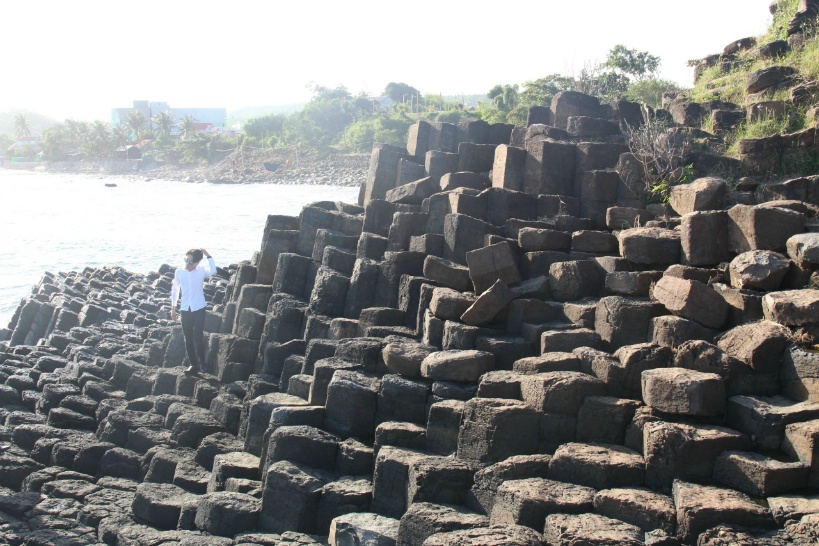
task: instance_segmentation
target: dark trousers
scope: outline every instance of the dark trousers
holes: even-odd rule
[[[205,349],[203,335],[203,331],[206,309],[203,308],[196,311],[181,311],[181,320],[187,354],[190,362],[193,367],[198,369],[204,371],[205,357]]]

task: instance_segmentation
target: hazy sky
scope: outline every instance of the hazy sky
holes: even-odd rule
[[[404,81],[425,93],[462,94],[484,93],[497,83],[521,83],[553,73],[575,74],[589,61],[602,61],[609,49],[618,43],[662,57],[661,76],[689,86],[692,72],[685,61],[717,52],[733,40],[764,33],[770,18],[766,0],[302,0],[0,0],[0,112],[19,107],[62,118],[110,120],[110,108],[130,106],[134,99],[166,101],[173,107],[237,107],[304,102],[309,99],[309,82],[331,87],[342,84],[354,93],[380,94],[388,81]]]

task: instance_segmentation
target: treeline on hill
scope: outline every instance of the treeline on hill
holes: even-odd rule
[[[529,107],[537,105],[548,106],[556,93],[566,90],[576,90],[607,100],[622,97],[659,107],[664,92],[680,90],[675,84],[658,78],[659,57],[617,45],[609,52],[605,62],[587,65],[577,75],[569,76],[554,74],[520,84],[500,84],[493,87],[481,100],[471,101],[464,97],[455,100],[440,95],[424,94],[407,83],[391,82],[384,88],[383,96],[375,99],[361,93],[354,95],[344,85],[333,88],[313,85],[311,99],[302,109],[291,114],[272,114],[249,119],[238,136],[232,137],[217,133],[202,133],[194,130],[195,120],[189,116],[175,121],[164,111],[150,120],[138,111],[132,111],[120,126],[113,126],[103,121],[89,122],[66,120],[41,132],[39,150],[14,151],[16,155],[34,155],[41,152],[45,159],[56,160],[85,158],[99,160],[114,157],[127,145],[140,144],[142,157],[170,163],[215,162],[238,149],[273,148],[286,146],[323,148],[331,146],[358,152],[370,151],[374,142],[405,144],[409,127],[419,119],[455,123],[479,119],[492,123],[502,122],[524,125]],[[18,138],[33,134],[25,115],[17,114],[14,120],[14,135]],[[6,151],[15,140],[10,135],[0,134],[0,150]]]
[[[440,95],[424,94],[409,84],[390,82],[383,92],[392,102],[386,106],[361,94],[354,96],[343,85],[332,89],[315,85],[312,99],[303,109],[290,115],[271,115],[252,118],[244,126],[245,144],[259,147],[285,145],[322,146],[335,145],[358,151],[368,151],[374,142],[405,144],[409,126],[419,119],[455,123],[479,119],[492,123],[525,124],[528,110],[531,106],[540,105],[548,106],[556,93],[567,90],[580,91],[607,100],[623,97],[657,107],[661,104],[663,92],[681,90],[675,83],[658,78],[659,57],[618,45],[609,52],[605,63],[588,65],[575,76],[567,76],[555,74],[521,84],[499,84],[490,89],[484,99],[471,107],[458,100],[448,100]]]

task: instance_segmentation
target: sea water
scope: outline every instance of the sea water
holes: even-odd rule
[[[359,188],[349,187],[258,184],[231,185],[64,174],[50,174],[0,169],[0,328],[6,327],[19,303],[46,272],[81,270],[87,267],[116,265],[137,273],[157,271],[162,264],[182,266],[185,252],[191,248],[204,248],[212,254],[217,264],[223,266],[249,259],[260,246],[267,214],[297,215],[305,204],[316,201],[340,201],[356,203]]]

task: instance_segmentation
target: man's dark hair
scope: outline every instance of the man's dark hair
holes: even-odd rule
[[[190,249],[186,254],[191,256],[194,262],[198,262],[202,260],[203,258],[203,253],[201,249]]]

